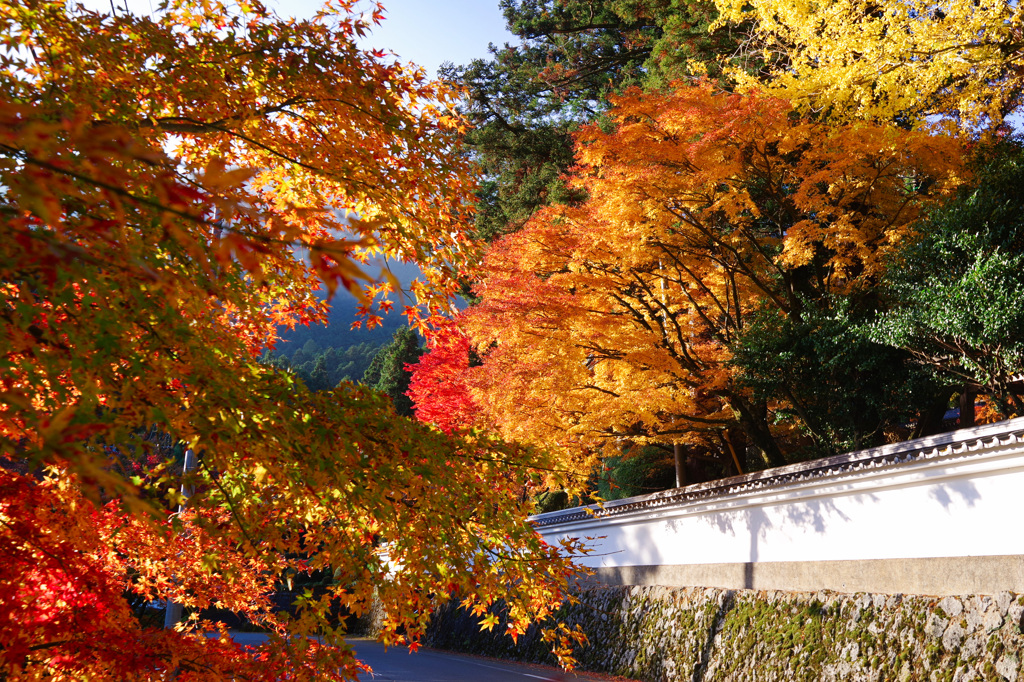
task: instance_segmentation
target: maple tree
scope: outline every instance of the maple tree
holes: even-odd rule
[[[415,416],[419,421],[435,425],[446,433],[452,433],[469,429],[480,424],[481,412],[473,399],[466,381],[466,374],[470,367],[471,343],[459,327],[457,319],[438,318],[432,321],[432,332],[427,343],[427,351],[416,364],[410,365],[411,373],[407,395],[413,403]]]
[[[758,398],[743,384],[732,361],[755,313],[800,321],[830,296],[844,297],[879,280],[886,256],[914,234],[913,225],[922,208],[956,188],[963,175],[958,142],[946,137],[873,124],[835,125],[797,118],[788,102],[766,96],[727,94],[706,83],[660,94],[633,90],[612,99],[612,132],[590,125],[577,135],[577,165],[571,181],[590,196],[582,205],[544,208],[520,231],[497,241],[490,249],[476,291],[482,302],[463,313],[461,324],[484,362],[464,372],[474,400],[505,437],[560,451],[604,447],[613,455],[629,444],[680,443],[694,453],[718,457],[726,471],[738,468],[747,444],[759,449],[766,464],[779,465],[815,424],[797,415],[775,424],[780,407],[802,407]]]
[[[921,125],[929,113],[953,116],[969,128],[976,125],[997,127],[1020,106],[1024,85],[1021,67],[1024,42],[1024,7],[1007,0],[977,2],[962,0],[935,3],[918,0],[881,3],[870,0],[847,0],[816,2],[789,0],[749,3],[732,0],[716,0],[724,22],[753,24],[746,51],[770,62],[767,74],[734,73],[743,86],[767,86],[775,93],[794,102],[802,111],[843,119],[901,120],[912,125]]]
[[[322,318],[317,289],[343,287],[379,299],[397,286],[364,273],[358,262],[374,253],[421,262],[427,281],[413,284],[416,299],[440,307],[457,287],[454,273],[475,256],[464,229],[475,184],[454,141],[462,125],[447,89],[354,43],[381,13],[352,14],[352,3],[339,0],[308,20],[281,19],[258,3],[170,2],[151,16],[99,13],[47,0],[18,0],[0,5],[0,292],[0,448],[0,596],[0,670],[9,679],[145,679],[173,674],[182,680],[351,678],[360,667],[328,618],[332,603],[360,613],[377,591],[387,611],[385,641],[415,643],[434,605],[453,596],[480,615],[498,597],[507,600],[512,635],[553,614],[572,571],[563,549],[546,545],[525,521],[521,492],[544,484],[538,472],[556,469],[546,456],[475,433],[452,438],[396,416],[386,398],[350,383],[321,393],[256,360],[279,325]],[[166,516],[183,501],[177,475],[158,462],[145,477],[112,465],[106,448],[131,446],[138,461],[152,462],[153,446],[133,437],[140,429],[162,431],[200,455],[184,513]],[[268,644],[246,653],[222,634],[210,640],[199,612],[216,604],[240,613],[271,632]],[[294,619],[270,612],[266,596],[280,580],[311,571],[327,571],[334,580],[324,595],[302,594]],[[172,598],[195,614],[172,632],[144,630],[128,605],[156,598]],[[546,635],[563,661],[581,635],[556,625]],[[300,635],[323,634],[325,647]]]

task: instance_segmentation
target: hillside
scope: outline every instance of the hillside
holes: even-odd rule
[[[291,358],[297,350],[303,348],[309,341],[313,341],[319,349],[335,348],[344,349],[361,344],[382,345],[390,341],[395,331],[406,324],[406,319],[397,311],[385,316],[382,325],[371,330],[351,328],[352,322],[357,319],[356,311],[359,303],[352,297],[346,294],[339,294],[331,303],[328,323],[308,326],[298,326],[292,330],[284,328],[279,329],[281,339],[275,350],[275,355]]]

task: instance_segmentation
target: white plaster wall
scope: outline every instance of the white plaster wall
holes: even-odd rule
[[[820,561],[1004,555],[1024,555],[1024,529],[1020,524],[1024,507],[1024,446],[1015,437],[1002,445],[990,444],[970,452],[953,452],[920,460],[825,476],[739,493],[542,527],[540,531],[550,543],[564,537],[594,538],[587,543],[595,552],[580,563],[595,567],[798,561]]]

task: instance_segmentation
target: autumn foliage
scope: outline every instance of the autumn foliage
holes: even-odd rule
[[[451,93],[414,70],[357,48],[355,40],[381,13],[358,15],[342,0],[307,20],[281,19],[258,3],[172,2],[150,16],[96,13],[57,2],[17,1],[0,6],[0,293],[0,559],[0,675],[10,679],[351,679],[359,668],[327,614],[341,604],[358,615],[377,593],[387,611],[385,641],[415,643],[436,603],[456,596],[479,614],[497,597],[507,598],[512,633],[548,616],[563,598],[571,568],[559,549],[545,545],[525,522],[519,495],[537,483],[532,466],[546,466],[542,456],[482,435],[449,438],[393,414],[384,398],[360,386],[313,394],[292,377],[254,361],[278,326],[319,318],[318,287],[385,294],[397,284],[363,271],[361,260],[374,253],[421,262],[427,279],[412,288],[417,300],[441,307],[457,286],[452,274],[476,253],[463,232],[474,182],[456,143],[461,121],[448,107]],[[199,617],[210,606],[231,609],[270,631],[267,645],[244,652]],[[178,470],[137,434],[156,430],[198,453],[200,466],[188,481],[196,490],[181,515],[170,515],[182,500]],[[294,619],[270,612],[267,594],[310,572],[330,576],[325,593],[300,592]],[[173,632],[143,629],[136,612],[147,601],[171,598],[193,614]],[[145,477],[120,466],[106,454],[116,446],[148,466]],[[553,648],[564,658],[579,634],[552,630]],[[325,647],[301,636],[323,634]]]
[[[947,137],[874,124],[832,124],[800,118],[787,101],[767,96],[728,94],[706,83],[660,94],[632,90],[612,99],[611,132],[593,124],[577,134],[577,166],[570,181],[590,198],[576,206],[553,206],[538,212],[525,228],[492,245],[476,288],[481,301],[458,318],[483,364],[461,371],[473,400],[504,437],[566,453],[607,446],[614,453],[631,444],[678,442],[738,468],[736,453],[757,447],[768,465],[785,463],[785,452],[799,444],[798,421],[781,421],[773,415],[779,406],[758,399],[743,385],[731,360],[755,312],[798,320],[828,297],[842,297],[878,281],[888,255],[914,236],[914,222],[923,209],[956,188],[963,178],[959,143]]]
[[[840,438],[839,413],[867,420],[853,390],[891,403],[905,395],[886,375],[922,373],[942,415],[955,378],[968,402],[983,387],[1019,407],[1020,346],[1003,342],[1018,326],[995,314],[982,335],[968,303],[958,332],[938,314],[970,289],[1013,309],[1018,266],[1001,252],[1017,242],[1012,187],[972,195],[969,158],[1020,105],[1020,8],[1007,3],[719,2],[676,5],[618,0],[503,3],[531,42],[522,63],[512,49],[461,74],[478,79],[469,111],[483,126],[468,138],[457,91],[356,42],[383,14],[379,4],[360,14],[354,0],[334,0],[309,20],[284,19],[256,2],[169,0],[149,16],[91,11],[56,0],[13,0],[0,4],[0,672],[3,679],[352,679],[360,669],[332,612],[362,613],[378,598],[387,612],[382,639],[415,647],[435,606],[453,598],[494,628],[493,602],[504,600],[512,637],[552,615],[569,593],[577,544],[547,546],[526,520],[536,494],[557,487],[579,494],[597,456],[658,446],[714,463],[722,474],[771,465],[883,437],[884,420]],[[363,299],[361,324],[376,325],[402,284],[365,266],[374,255],[419,263],[425,278],[409,285],[406,312],[430,338],[409,387],[420,422],[397,417],[387,398],[359,384],[314,393],[292,375],[256,362],[281,327],[325,318],[319,291],[349,290]],[[213,607],[233,611],[269,632],[266,645],[244,651],[202,613]],[[906,262],[934,268],[932,253],[950,254],[964,279],[945,294],[943,273],[893,276]],[[169,599],[185,606],[188,616],[174,631],[145,627],[145,606]],[[583,633],[549,621],[544,638],[567,665]],[[198,452],[199,468],[182,481],[178,464],[145,433]],[[447,322],[440,318],[469,276],[479,301]],[[294,616],[273,612],[268,595],[297,585]],[[653,91],[607,82],[606,74],[634,82],[646,72]],[[479,234],[507,234],[487,246],[470,233],[480,199]],[[480,185],[464,140],[476,145],[485,170]],[[885,406],[889,423],[906,424],[908,409]],[[704,72],[720,79],[667,82],[668,76]],[[301,587],[314,574],[324,589]]]
[[[789,0],[749,3],[734,0],[716,0],[721,16],[717,26],[742,24],[750,26],[747,43],[741,51],[754,60],[767,62],[759,74],[732,68],[732,73],[743,87],[769,87],[773,93],[792,101],[802,112],[823,114],[835,120],[865,118],[878,121],[899,120],[921,126],[927,115],[946,115],[969,130],[973,126],[997,128],[1020,106],[1023,91],[1021,39],[1024,33],[1024,8],[1009,0],[929,2],[921,0],[879,3],[872,0],[838,0],[820,3]]]
[[[472,397],[466,382],[466,376],[470,366],[470,342],[455,320],[440,318],[432,320],[432,333],[428,342],[428,352],[414,365],[409,366],[413,372],[408,394],[415,405],[415,416],[419,420],[436,426],[446,433],[459,432],[476,426],[481,412]]]
[[[224,549],[223,544],[194,523],[185,522],[178,528],[190,534],[190,542],[177,541],[173,528],[156,529],[127,515],[113,502],[98,508],[83,500],[65,476],[50,476],[40,482],[0,472],[5,526],[0,587],[4,605],[0,629],[4,634],[3,661],[10,677],[31,679],[44,670],[55,679],[78,679],[85,673],[130,679],[148,679],[153,671],[178,670],[193,678],[222,679],[233,674],[252,679],[296,674],[308,678],[316,676],[315,666],[327,664],[354,671],[357,666],[348,652],[318,648],[315,653],[282,646],[280,639],[269,647],[262,660],[242,655],[242,649],[223,634],[218,639],[154,628],[143,629],[124,596],[128,592],[144,600],[173,597],[192,603],[206,601],[258,618],[268,604],[254,595],[265,595],[273,586],[271,567],[258,560],[244,562],[235,577],[209,570],[213,548]]]

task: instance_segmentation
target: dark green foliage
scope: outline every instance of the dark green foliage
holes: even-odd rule
[[[496,54],[492,61],[476,60],[468,66],[457,68],[450,66],[442,67],[442,77],[462,83],[470,92],[464,111],[475,126],[465,138],[484,174],[475,226],[478,237],[489,240],[520,227],[538,207],[552,202],[569,201],[578,198],[568,191],[560,176],[574,163],[571,133],[580,123],[589,119],[591,113],[562,110],[562,102],[555,98],[548,87],[534,79],[532,71],[520,63],[521,54],[511,48]]]
[[[735,34],[722,30],[711,34],[707,30],[716,17],[714,3],[691,0],[502,0],[501,5],[511,31],[522,39],[520,45],[492,48],[493,58],[458,67],[449,64],[442,68],[442,77],[462,84],[469,92],[464,111],[475,127],[465,138],[484,174],[476,225],[479,237],[489,240],[520,228],[537,208],[547,204],[574,202],[583,197],[566,187],[561,177],[574,163],[572,132],[585,123],[596,121],[607,107],[607,96],[632,85],[664,87],[670,80],[690,75],[687,62],[691,59],[710,66],[710,73],[717,73],[716,58],[736,50]]]
[[[536,513],[544,513],[566,509],[575,506],[574,502],[565,491],[561,490],[542,492],[537,498],[537,502]]]
[[[543,513],[562,510],[592,504],[595,502],[594,498],[588,495],[582,496],[571,496],[564,490],[553,490],[540,493],[536,498],[537,505],[534,513]]]
[[[1005,141],[980,154],[983,163],[973,187],[920,223],[921,239],[904,250],[891,266],[884,290],[890,301],[890,310],[866,330],[870,337],[879,342],[907,350],[945,382],[973,385],[990,395],[1003,415],[1024,414],[1024,396],[1019,383],[1012,385],[1012,376],[1024,371],[1024,154],[1019,140]]]
[[[623,456],[615,456],[604,459],[597,483],[597,491],[602,499],[613,500],[665,490],[675,487],[675,469],[672,451],[650,445]]]
[[[727,30],[708,31],[718,15],[714,3],[695,0],[502,0],[501,4],[511,32],[523,38],[525,45],[538,53],[528,58],[535,66],[538,79],[547,84],[557,96],[571,98],[586,93],[599,96],[631,85],[656,86],[693,74],[687,62],[701,63],[713,76],[719,73],[717,58],[734,53],[738,44],[736,34]]]
[[[413,417],[413,403],[407,395],[411,373],[406,369],[406,365],[416,363],[424,352],[418,335],[411,328],[403,327],[395,332],[391,343],[383,347],[377,352],[362,378],[362,383],[388,395],[391,399],[398,414]]]
[[[874,309],[871,298],[852,297],[843,299],[825,297],[804,304],[800,317],[784,316],[773,310],[764,310],[749,318],[740,342],[734,350],[733,364],[741,369],[740,382],[752,389],[756,399],[789,405],[775,413],[776,420],[798,421],[811,441],[806,449],[797,449],[795,459],[820,457],[882,444],[887,441],[886,432],[893,432],[916,419],[918,410],[939,390],[932,378],[913,362],[907,352],[871,341],[858,329],[873,318]]]
[[[355,381],[362,377],[380,348],[380,344],[368,343],[359,343],[345,348],[330,348],[310,354],[303,348],[296,351],[290,360],[286,355],[271,352],[265,353],[261,361],[283,369],[290,369],[313,390],[323,390],[333,388],[343,381]]]
[[[385,315],[382,325],[372,329],[352,329],[352,321],[358,319],[357,308],[359,303],[350,295],[340,294],[332,300],[327,324],[319,325],[299,326],[294,329],[279,328],[281,339],[275,350],[264,353],[261,362],[292,371],[312,390],[324,390],[334,388],[340,381],[357,381],[361,379],[379,349],[388,343],[396,330],[404,326],[405,318],[397,314]]]
[[[301,325],[293,329],[282,328],[278,330],[281,339],[276,348],[276,354],[289,357],[293,364],[301,364],[314,359],[315,353],[328,348],[345,349],[359,344],[384,345],[389,341],[395,330],[405,325],[407,321],[402,315],[395,313],[384,316],[381,325],[371,330],[363,328],[352,329],[352,321],[359,319],[357,309],[360,305],[355,298],[345,293],[339,293],[331,302],[327,324]],[[305,350],[309,341],[313,341],[316,351],[303,357],[300,363],[296,363],[294,355],[298,349]]]

